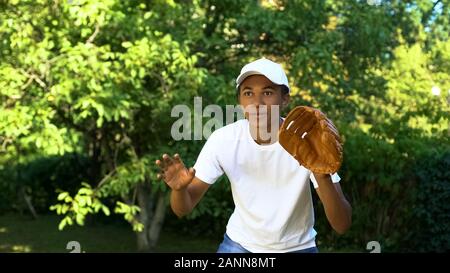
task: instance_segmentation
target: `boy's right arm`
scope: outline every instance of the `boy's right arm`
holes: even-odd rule
[[[189,214],[198,203],[209,188],[209,184],[202,181],[196,177],[194,177],[191,183],[185,188],[181,190],[173,190],[172,188],[170,200],[171,207],[175,214],[179,217],[185,216],[185,215]]]
[[[162,160],[156,160],[156,165],[160,166],[161,172],[158,176],[158,178],[163,179],[168,186],[172,189],[170,201],[172,209],[177,216],[181,217],[191,212],[206,192],[210,185],[195,177],[195,171],[193,168],[187,169],[177,153],[173,158],[164,153]]]

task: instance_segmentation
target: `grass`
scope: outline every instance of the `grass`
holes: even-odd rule
[[[0,252],[34,252],[68,253],[72,249],[65,249],[69,241],[79,241],[82,250],[88,253],[99,252],[136,252],[136,236],[129,225],[111,224],[95,224],[87,225],[83,227],[75,226],[66,227],[63,231],[59,231],[57,227],[61,217],[54,215],[42,215],[36,220],[32,220],[29,216],[12,214],[0,216]],[[187,237],[172,231],[165,231],[163,230],[157,247],[155,252],[215,252],[220,241],[216,239],[191,236]]]
[[[73,241],[79,241],[82,251],[89,253],[112,253],[117,252],[122,253],[137,252],[136,245],[136,235],[128,224],[123,222],[110,224],[102,223],[95,223],[87,225],[83,227],[77,226],[68,226],[62,232],[57,229],[61,217],[54,215],[41,215],[38,220],[33,220],[27,215],[10,214],[8,215],[0,215],[0,253],[4,252],[33,253],[66,253],[70,252],[72,248],[66,249],[68,242]],[[188,236],[173,230],[163,229],[157,246],[154,252],[171,253],[176,253],[199,252],[204,253],[215,252],[221,241],[221,236],[203,237]],[[365,252],[364,250],[346,249],[327,249],[324,247],[320,247],[320,253],[337,252],[345,253],[352,252]]]

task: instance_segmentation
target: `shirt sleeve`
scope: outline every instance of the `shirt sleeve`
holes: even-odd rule
[[[339,175],[337,174],[339,173],[332,173],[334,174],[330,174],[332,182],[335,183],[341,182],[340,181],[341,179]],[[315,189],[319,188],[318,187],[318,185],[317,181],[314,176],[312,172],[310,174],[310,179]]]
[[[224,172],[222,168],[218,159],[218,154],[219,156],[221,146],[218,141],[218,136],[214,131],[208,139],[202,149],[198,157],[196,162],[193,167],[196,171],[195,176],[199,179],[206,183],[211,184],[215,183],[216,181]]]

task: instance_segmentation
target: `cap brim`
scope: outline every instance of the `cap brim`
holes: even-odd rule
[[[236,85],[237,87],[248,77],[252,75],[262,75],[266,77],[268,77],[262,73],[258,71],[248,71],[240,75],[239,76],[236,80]]]
[[[236,81],[236,87],[237,87],[248,77],[254,75],[262,75],[266,77],[268,79],[273,83],[279,85],[284,85],[284,83],[277,82],[273,80],[274,79],[269,76],[271,75],[267,75],[258,71],[248,71],[240,75],[239,76]],[[288,85],[287,87],[289,88]]]

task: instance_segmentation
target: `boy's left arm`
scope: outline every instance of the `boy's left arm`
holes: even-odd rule
[[[298,106],[289,112],[280,129],[279,134],[279,142],[282,147],[298,161],[300,165],[305,167],[313,172],[318,184],[317,192],[323,204],[328,221],[336,232],[342,234],[351,226],[351,216],[352,210],[350,204],[345,198],[343,194],[339,183],[333,183],[329,174],[337,171],[341,166],[343,159],[343,151],[342,142],[337,129],[331,120],[326,117],[320,110],[311,107],[303,106]]]
[[[319,197],[323,204],[326,216],[329,222],[333,228],[337,233],[342,234],[346,232],[351,225],[351,218],[352,210],[351,206],[345,197],[343,193],[341,188],[340,183],[333,183],[329,174],[320,174],[314,173],[314,177],[316,178],[318,185],[316,191]]]

